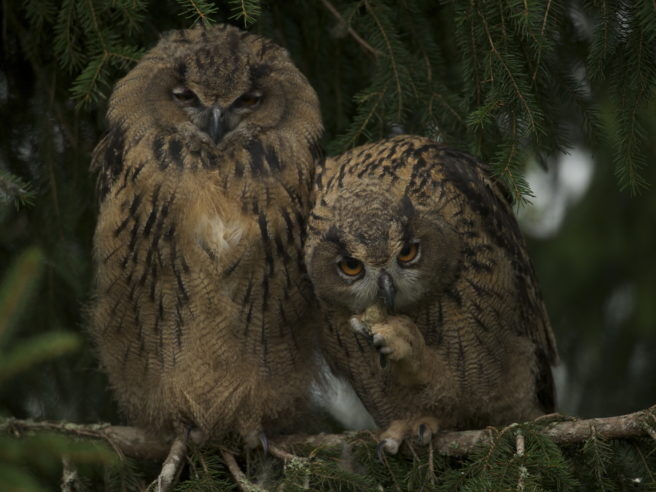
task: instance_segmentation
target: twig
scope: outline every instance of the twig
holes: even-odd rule
[[[167,457],[162,465],[161,471],[157,479],[157,492],[167,492],[172,488],[176,481],[179,474],[186,455],[188,436],[186,435],[176,437],[172,443]]]
[[[431,440],[428,445],[429,446],[428,467],[429,467],[430,479],[431,483],[434,484],[436,479],[435,471],[434,458],[434,450],[433,443]]]
[[[248,480],[246,476],[239,466],[233,454],[224,449],[220,449],[223,460],[240,489],[245,492],[250,491],[248,492],[263,490],[259,487]]]
[[[516,438],[516,455],[520,458],[524,456],[525,450],[525,439],[521,429],[517,431]],[[525,466],[521,465],[519,468],[519,475],[517,487],[517,492],[523,492],[525,489],[525,481],[528,476],[528,471]]]
[[[299,457],[282,449],[277,446],[270,443],[268,450],[271,455],[286,462]]]
[[[645,431],[652,439],[656,440],[656,432],[649,424],[645,423],[644,426]]]
[[[348,24],[344,19],[339,12],[329,0],[320,0],[326,9],[330,11],[338,20],[340,22],[347,26],[347,30],[351,37],[367,51],[368,51],[376,57],[382,54],[374,48],[358,35],[356,31],[348,25]]]
[[[516,439],[516,452],[517,456],[521,457],[524,455],[525,449],[525,439],[523,434],[521,430],[517,432]]]
[[[82,490],[79,481],[79,476],[78,471],[71,461],[69,456],[62,456],[62,469],[61,492],[76,492]]]

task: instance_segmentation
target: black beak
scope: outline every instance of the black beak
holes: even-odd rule
[[[389,273],[384,270],[382,270],[380,275],[378,279],[378,296],[383,300],[385,305],[388,309],[391,314],[395,313],[394,312],[394,305],[396,290],[392,279]]]
[[[219,142],[226,133],[226,127],[224,115],[224,111],[220,107],[212,106],[205,111],[204,125],[206,133],[209,135],[215,144]]]

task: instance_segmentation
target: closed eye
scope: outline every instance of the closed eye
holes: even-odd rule
[[[175,101],[182,105],[187,106],[191,105],[196,103],[198,99],[195,93],[191,90],[183,86],[173,88],[172,94]]]
[[[253,90],[246,93],[239,97],[232,105],[237,109],[253,109],[259,105],[262,99],[262,95],[261,91],[257,90]]]

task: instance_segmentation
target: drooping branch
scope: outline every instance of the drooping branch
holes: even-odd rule
[[[162,459],[166,457],[171,444],[138,428],[105,424],[77,424],[65,422],[39,422],[9,418],[0,421],[0,432],[7,432],[19,437],[26,433],[45,431],[54,431],[85,438],[105,439],[118,451],[124,455],[140,459]],[[570,444],[585,441],[593,436],[604,439],[618,439],[648,436],[656,439],[656,405],[645,410],[620,416],[589,419],[579,419],[556,415],[542,417],[534,421],[537,431],[548,437],[558,444]],[[375,435],[369,432],[348,432],[339,434],[293,435],[274,439],[275,447],[282,453],[292,453],[302,455],[298,450],[336,447],[357,440],[365,441],[374,439]],[[458,456],[467,455],[479,444],[492,442],[496,432],[491,429],[445,432],[439,433],[433,440],[434,451],[440,454]]]

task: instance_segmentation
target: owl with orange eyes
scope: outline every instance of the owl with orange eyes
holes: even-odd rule
[[[437,430],[475,428],[531,419],[554,410],[555,396],[551,367],[558,359],[555,340],[525,243],[504,190],[489,174],[486,166],[467,153],[447,148],[423,137],[402,135],[355,148],[324,163],[316,177],[314,205],[309,217],[305,257],[308,272],[323,311],[322,345],[330,368],[335,377],[352,387],[381,431],[379,450],[394,454],[403,440],[413,437],[426,444]]]

